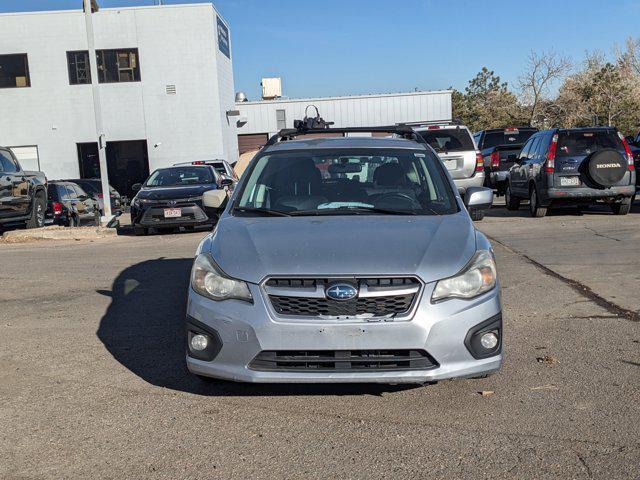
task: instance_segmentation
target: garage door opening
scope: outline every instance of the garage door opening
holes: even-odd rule
[[[135,194],[131,188],[133,184],[144,182],[149,175],[148,153],[146,140],[135,140],[133,141],[123,141],[107,142],[106,149],[108,175],[110,184],[122,195],[132,198]],[[81,178],[100,178],[99,160],[97,143],[78,143],[77,147]]]
[[[269,138],[267,133],[263,133],[261,134],[246,134],[238,135],[238,140],[239,154],[254,150],[258,150],[264,146],[267,142]]]

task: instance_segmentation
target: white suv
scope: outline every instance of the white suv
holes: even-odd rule
[[[469,187],[483,187],[485,177],[483,159],[477,148],[471,133],[467,127],[451,122],[418,123],[410,124],[436,152],[443,162],[460,193],[464,194]],[[485,212],[477,211],[471,217],[476,221],[482,220]]]

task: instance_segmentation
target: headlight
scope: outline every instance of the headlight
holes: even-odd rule
[[[202,253],[196,257],[192,270],[191,277],[191,286],[195,292],[213,300],[220,301],[230,299],[237,299],[252,302],[252,298],[248,286],[245,282],[228,278],[219,268],[208,253]]]
[[[487,250],[479,250],[468,265],[459,273],[456,276],[438,281],[432,295],[432,301],[436,301],[451,298],[459,298],[470,299],[482,294],[494,288],[496,283],[497,274],[494,259],[492,253]]]
[[[148,199],[144,198],[142,198],[134,197],[134,198],[132,201],[132,205],[135,207],[139,207],[142,205],[151,203],[152,201]]]

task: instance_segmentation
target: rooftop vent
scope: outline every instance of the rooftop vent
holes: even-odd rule
[[[169,95],[174,95],[177,93],[176,86],[176,85],[172,84],[174,85],[166,85],[166,94]]]
[[[281,78],[277,77],[271,78],[263,78],[261,82],[262,90],[262,100],[273,100],[282,97],[282,83]]]

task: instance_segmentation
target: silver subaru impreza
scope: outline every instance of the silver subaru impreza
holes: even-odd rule
[[[469,188],[462,200],[437,154],[407,127],[388,128],[393,137],[381,138],[343,135],[357,129],[325,130],[322,139],[303,136],[314,131],[284,131],[272,138],[251,162],[229,201],[221,190],[204,193],[205,207],[220,210],[220,219],[214,231],[199,244],[191,275],[186,324],[188,369],[198,376],[250,382],[347,382],[422,383],[457,377],[480,377],[500,369],[502,362],[502,325],[500,293],[493,251],[487,238],[475,229],[468,212],[491,207],[492,191],[481,188]],[[341,137],[327,137],[334,130]]]

